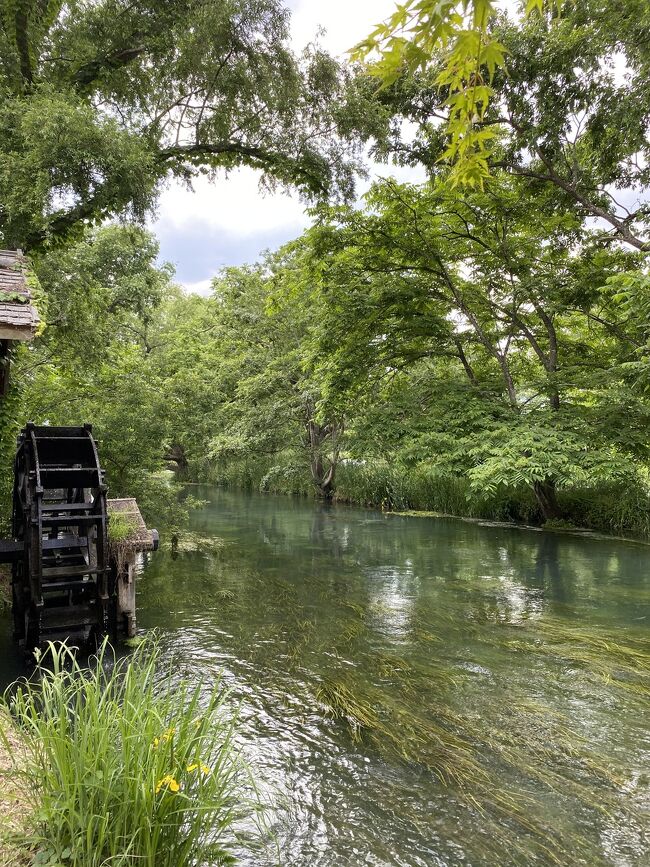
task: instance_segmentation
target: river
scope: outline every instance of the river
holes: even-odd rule
[[[192,517],[192,535],[176,556],[161,550],[147,564],[139,581],[138,616],[141,630],[159,629],[164,654],[176,656],[181,673],[213,682],[221,677],[239,711],[237,737],[265,799],[273,805],[268,821],[274,844],[242,859],[251,867],[280,863],[294,867],[505,865],[647,865],[650,861],[650,547],[594,536],[549,532],[447,518],[410,517],[200,486],[191,490],[208,503]],[[2,614],[0,675],[5,682],[18,672],[9,645],[9,618]]]

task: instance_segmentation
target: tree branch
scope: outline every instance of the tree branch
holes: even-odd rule
[[[88,62],[79,67],[72,77],[72,82],[78,87],[87,87],[95,81],[106,70],[114,70],[127,65],[147,51],[145,45],[138,45],[133,47],[121,48],[111,53]]]

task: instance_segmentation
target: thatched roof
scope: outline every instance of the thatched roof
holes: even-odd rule
[[[0,340],[31,340],[34,336],[40,320],[35,309],[30,303],[31,297],[27,281],[27,262],[20,251],[0,250]]]
[[[109,519],[109,544],[110,540],[110,516],[115,515],[121,515],[128,523],[128,531],[125,537],[116,542],[116,546],[125,551],[149,551],[157,549],[157,532],[148,529],[141,514],[135,498],[122,498],[118,499],[108,499],[107,504]]]

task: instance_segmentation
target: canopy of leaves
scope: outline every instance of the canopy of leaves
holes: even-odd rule
[[[438,64],[432,83],[444,94],[443,104],[447,111],[445,130],[448,138],[447,147],[439,159],[452,164],[449,176],[452,186],[480,187],[489,176],[490,141],[498,134],[489,128],[481,128],[488,105],[496,96],[491,83],[496,70],[504,68],[507,49],[490,27],[499,9],[499,3],[493,0],[407,0],[397,6],[393,14],[352,50],[352,58],[362,60],[378,55],[369,68],[372,75],[381,79],[383,89],[393,84],[406,73],[427,72],[433,64]],[[560,13],[564,0],[527,0],[523,5],[526,18],[533,13]]]
[[[341,118],[335,102],[346,80],[342,67],[315,45],[296,58],[288,46],[288,13],[279,0],[134,0],[43,2],[39,0],[1,0],[0,13],[0,241],[6,247],[36,248],[46,246],[109,216],[123,213],[139,219],[153,204],[161,182],[172,175],[188,182],[197,174],[248,165],[262,170],[264,182],[292,185],[308,196],[351,192],[355,156],[336,133]]]
[[[374,405],[378,400],[401,404],[415,374],[419,386],[394,446],[404,457],[464,472],[479,491],[506,485],[549,483],[558,487],[634,475],[634,459],[649,459],[644,431],[650,408],[635,380],[645,341],[627,312],[628,294],[611,291],[634,272],[640,257],[598,244],[598,236],[571,213],[559,213],[557,193],[535,196],[535,222],[525,182],[502,173],[486,191],[457,196],[444,184],[421,188],[383,182],[370,191],[367,210],[332,209],[309,234],[314,266],[307,277],[322,304],[313,358],[324,385],[324,405],[341,407],[360,400]],[[421,412],[427,425],[413,421]]]
[[[22,414],[37,421],[95,422],[113,491],[150,497],[153,474],[168,461],[188,476],[333,495],[337,481],[387,468],[389,481],[356,499],[392,503],[396,479],[452,480],[455,511],[487,497],[527,495],[537,518],[566,515],[568,498],[582,491],[634,492],[632,511],[648,514],[650,287],[647,268],[650,94],[650,21],[644,0],[565,2],[553,22],[533,4],[521,21],[494,14],[494,4],[436,3],[447,42],[417,54],[432,4],[406,3],[393,23],[415,31],[396,47],[399,72],[378,93],[363,71],[351,79],[317,49],[298,60],[287,49],[285,11],[274,3],[162,3],[155,7],[105,0],[62,7],[22,4],[28,15],[4,17],[0,103],[8,133],[0,143],[0,227],[4,240],[21,239],[40,248],[33,259],[46,297],[44,334],[15,360],[14,391],[3,405],[14,428]],[[210,297],[186,296],[173,284],[171,270],[156,264],[157,245],[145,231],[127,224],[71,234],[105,214],[149,208],[161,179],[247,163],[303,190],[349,189],[350,169],[335,131],[371,138],[374,155],[427,168],[431,180],[421,186],[379,181],[356,207],[320,203],[306,235],[254,266],[227,269],[215,279]],[[484,149],[489,183],[449,184],[449,113],[455,89],[485,86],[476,80],[441,81],[454,47],[475,50],[478,31],[504,55],[486,63],[488,90],[472,118],[472,130],[494,131]],[[373,50],[394,37],[376,32]],[[333,106],[345,87],[346,104]]]
[[[650,149],[648,131],[650,120],[650,10],[645,0],[630,0],[624,4],[611,0],[566,1],[558,18],[535,13],[520,21],[500,13],[487,19],[488,38],[503,48],[506,66],[497,63],[492,74],[486,69],[490,92],[464,120],[454,121],[457,92],[436,80],[448,69],[446,53],[425,53],[420,64],[399,61],[399,76],[378,95],[385,108],[408,120],[407,130],[417,129],[415,139],[404,140],[401,129],[394,125],[392,135],[378,141],[377,154],[409,164],[423,164],[431,174],[449,180],[448,159],[458,160],[452,171],[452,182],[466,171],[476,184],[501,168],[528,180],[531,193],[553,185],[565,195],[560,207],[573,209],[581,218],[592,217],[603,232],[635,249],[647,251],[650,224],[646,200],[649,181]],[[459,83],[463,101],[473,101],[473,85]],[[465,143],[467,158],[459,159],[458,133]],[[421,3],[421,7],[456,7],[464,4]],[[417,19],[426,32],[428,19]]]

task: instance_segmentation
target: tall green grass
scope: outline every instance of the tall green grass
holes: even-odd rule
[[[296,461],[295,456],[290,454],[275,456],[273,462],[266,458],[228,461],[215,463],[202,469],[197,469],[193,474],[195,481],[203,481],[240,489],[270,493],[292,494],[304,496],[315,496],[315,489],[307,465]]]
[[[349,464],[340,466],[337,478],[337,499],[348,502],[381,507],[390,511],[415,510],[435,511],[446,514],[502,520],[539,523],[541,517],[532,492],[524,488],[505,490],[493,495],[482,495],[470,489],[468,481],[461,476],[450,474],[432,473],[425,467],[406,467],[398,462],[370,461],[363,464]]]
[[[225,707],[226,694],[216,685],[206,694],[202,688],[168,678],[160,680],[156,647],[146,642],[129,658],[113,662],[109,645],[103,645],[92,668],[82,668],[71,649],[51,646],[39,665],[38,677],[15,688],[8,703],[15,721],[24,734],[27,758],[24,773],[36,806],[33,818],[33,843],[39,851],[37,863],[71,867],[178,867],[182,865],[233,864],[237,822],[257,809],[248,775],[233,743],[234,724]]]
[[[560,502],[565,512],[575,525],[617,534],[632,534],[644,537],[650,537],[650,493],[646,485],[639,481],[634,480],[627,484],[620,482],[612,482],[589,488],[578,488],[561,492]]]

